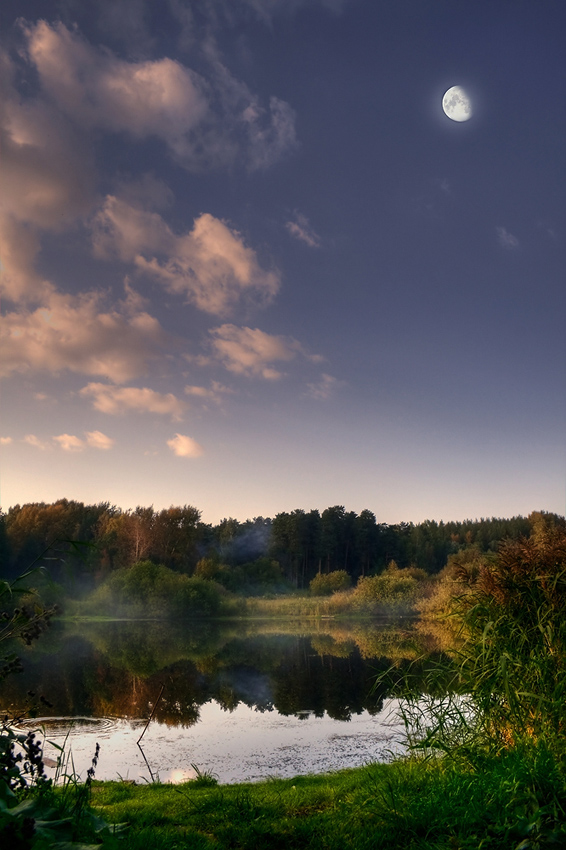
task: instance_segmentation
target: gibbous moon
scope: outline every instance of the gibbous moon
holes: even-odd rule
[[[470,99],[465,90],[459,86],[453,86],[445,92],[442,102],[442,108],[446,115],[452,120],[458,122],[464,122],[470,119],[472,115],[472,107]]]

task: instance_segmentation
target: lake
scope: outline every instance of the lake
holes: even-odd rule
[[[43,729],[46,757],[56,761],[60,745],[73,754],[66,767],[85,778],[97,742],[101,747],[95,778],[179,782],[194,777],[197,770],[214,774],[221,782],[257,781],[270,776],[284,777],[322,772],[389,759],[403,748],[403,726],[397,715],[397,702],[375,678],[394,664],[399,674],[422,655],[436,650],[433,638],[422,635],[411,621],[348,625],[324,620],[313,623],[258,621],[175,623],[130,621],[58,623],[32,647],[20,650],[25,672],[4,681],[0,698],[1,712],[25,718],[16,723],[20,729]]]

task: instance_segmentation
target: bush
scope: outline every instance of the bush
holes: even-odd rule
[[[404,570],[387,570],[380,575],[360,578],[354,592],[356,600],[361,603],[380,603],[385,605],[412,602],[416,595],[419,583],[416,579]]]
[[[98,589],[89,600],[89,608],[107,613],[117,610],[133,615],[176,616],[211,616],[218,613],[221,603],[221,588],[214,582],[198,577],[191,577],[177,573],[163,565],[159,565],[149,561],[135,563],[132,567],[116,570]]]
[[[174,610],[181,616],[213,616],[218,614],[221,604],[221,588],[215,582],[196,577],[179,576],[180,582],[173,603]]]
[[[336,592],[348,589],[351,585],[351,580],[349,574],[344,570],[338,570],[324,574],[320,573],[312,579],[309,586],[311,594],[315,596],[328,596]]]
[[[486,754],[499,756],[502,752],[541,745],[563,755],[566,725],[566,530],[560,526],[543,526],[540,522],[531,537],[502,543],[496,556],[473,557],[473,553],[452,561],[450,568],[452,588],[461,588],[460,594],[445,602],[459,626],[459,645],[451,651],[454,661],[448,668],[442,659],[432,668],[425,696],[419,679],[414,693],[405,693],[405,716],[414,744],[429,752],[445,751],[478,765]],[[437,699],[439,681],[445,696]]]

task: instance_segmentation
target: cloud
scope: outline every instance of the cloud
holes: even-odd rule
[[[40,449],[44,450],[52,447],[53,443],[57,445],[64,451],[72,453],[82,452],[85,448],[89,447],[101,450],[108,450],[114,446],[115,440],[111,438],[99,431],[94,431],[90,432],[85,432],[86,441],[77,436],[66,433],[52,437],[52,442],[46,440],[42,440],[33,434],[28,434],[23,438],[23,442]]]
[[[242,6],[246,6],[252,9],[256,14],[258,18],[268,24],[271,24],[273,17],[278,13],[290,15],[296,12],[300,7],[308,4],[313,5],[317,0],[241,0]],[[333,13],[339,14],[348,0],[318,0],[321,6]],[[231,12],[235,4],[230,4]]]
[[[136,179],[119,181],[117,194],[132,207],[143,209],[160,209],[170,207],[174,201],[174,195],[170,187],[150,172],[146,172]]]
[[[305,354],[301,344],[296,340],[290,337],[270,335],[256,328],[238,327],[232,324],[225,324],[220,327],[209,331],[213,338],[212,343],[217,358],[221,360],[229,371],[248,376],[257,376],[272,380],[282,377],[282,373],[273,368],[269,364],[280,361],[287,362],[295,358],[298,353]]]
[[[0,76],[2,83],[3,107],[0,125],[3,164],[0,176],[0,186],[3,211],[17,220],[50,230],[60,230],[75,218],[87,211],[94,197],[94,175],[92,155],[80,132],[76,131],[66,118],[48,102],[39,98],[23,100],[18,94],[13,84],[14,68],[6,53],[0,53]]]
[[[0,143],[2,150],[2,167],[0,171],[0,234],[3,270],[2,291],[11,301],[31,300],[43,297],[54,288],[34,271],[34,262],[40,248],[38,230],[61,231],[89,210],[94,198],[94,172],[92,155],[84,139],[52,105],[39,98],[22,100],[13,85],[15,75],[13,63],[5,53],[0,52],[0,81],[2,85],[3,108],[0,119]]]
[[[2,150],[2,167],[0,171],[0,247],[2,258],[2,293],[12,301],[31,300],[43,297],[54,288],[34,270],[35,259],[40,249],[39,229],[60,231],[89,210],[94,195],[92,160],[84,146],[63,117],[49,105],[38,100],[22,101],[13,87],[14,68],[6,54],[0,52],[0,81],[2,85],[3,108],[0,119],[0,143]]]
[[[12,437],[7,436],[5,437],[0,437],[0,445],[8,445],[8,444],[12,443]]]
[[[320,238],[311,227],[306,216],[299,213],[295,213],[295,221],[290,221],[285,224],[286,228],[291,235],[311,247],[316,248],[320,247],[321,243]]]
[[[52,294],[45,304],[33,311],[12,312],[0,317],[0,377],[16,372],[45,372],[58,373],[65,370],[83,374],[104,376],[117,383],[132,379],[146,372],[149,362],[157,357],[166,340],[166,335],[158,321],[144,311],[129,312],[128,304],[103,312],[98,309],[103,296],[93,293],[87,293],[81,296]]]
[[[206,401],[213,401],[218,404],[221,404],[223,396],[227,394],[233,394],[235,391],[227,387],[216,381],[212,381],[210,388],[199,386],[193,386],[189,385],[185,386],[184,391],[187,395]]]
[[[62,118],[87,131],[96,128],[118,133],[126,133],[137,140],[152,136],[162,140],[183,167],[196,170],[230,164],[242,156],[250,169],[265,168],[296,147],[295,114],[289,104],[274,96],[270,97],[268,107],[263,107],[243,82],[235,79],[223,65],[211,38],[199,39],[200,62],[206,77],[168,57],[150,61],[128,61],[119,58],[109,50],[92,47],[76,30],[70,30],[61,22],[50,24],[44,21],[22,26],[27,43],[27,59],[37,72],[42,89],[57,106]]]
[[[94,48],[60,22],[50,25],[43,20],[25,28],[29,58],[37,70],[42,87],[64,112],[85,127],[98,127],[117,132],[125,132],[138,139],[151,135],[161,138],[175,153],[184,154],[192,147],[188,135],[204,118],[208,109],[204,80],[192,70],[169,58],[142,62],[129,62],[118,58],[109,51]]]
[[[29,434],[23,438],[23,442],[27,443],[27,444],[42,450],[45,450],[51,447],[47,441],[42,440],[35,435]]]
[[[0,287],[2,294],[12,302],[17,302],[33,300],[37,301],[49,296],[55,290],[49,282],[38,275],[34,267],[34,262],[40,247],[40,242],[35,230],[7,215],[0,214],[0,255],[2,259],[2,273],[0,277]]]
[[[323,400],[329,398],[341,383],[337,379],[330,375],[325,373],[322,373],[320,381],[307,384],[309,390],[309,394],[312,398]]]
[[[40,301],[55,289],[35,271],[34,262],[40,250],[40,231],[63,231],[88,215],[96,199],[95,130],[127,134],[135,140],[153,136],[162,140],[182,166],[198,169],[230,165],[240,156],[251,169],[267,167],[296,146],[294,112],[286,102],[272,96],[267,107],[223,66],[214,50],[200,49],[200,58],[209,80],[170,58],[137,62],[120,59],[109,50],[92,46],[74,29],[41,20],[33,24],[20,22],[25,43],[17,68],[6,53],[0,51],[0,81],[2,85],[3,106],[0,129],[3,164],[0,174],[0,233],[3,262],[2,292],[12,301]],[[239,235],[211,216],[200,216],[192,234],[176,238],[163,222],[144,220],[143,225],[152,238],[139,253],[140,264],[176,291],[184,291],[192,302],[208,312],[222,312],[240,288],[257,288],[270,297],[280,281],[277,273],[260,269],[253,251],[248,254],[248,279],[230,241],[231,235],[239,245],[241,254],[247,251]],[[125,203],[149,213],[148,209],[167,206],[173,197],[169,189],[149,173],[119,187]],[[27,71],[34,73],[33,96],[28,85],[20,96],[14,83]],[[119,238],[118,254],[128,255],[128,228],[135,225],[131,216]],[[151,254],[152,246],[166,256],[162,260]]]
[[[497,227],[496,230],[500,246],[507,250],[512,250],[517,249],[520,245],[518,238],[511,233],[504,227]]]
[[[96,254],[100,257],[116,256],[125,261],[133,261],[138,269],[164,285],[169,291],[183,295],[201,310],[217,315],[225,315],[244,294],[253,295],[257,303],[268,303],[279,289],[280,275],[277,270],[266,270],[261,267],[254,250],[246,246],[240,234],[218,219],[206,213],[195,219],[193,229],[184,235],[176,237],[160,215],[137,208],[114,196],[108,196],[93,221],[93,243]]]
[[[85,447],[85,442],[76,436],[67,434],[66,433],[61,435],[52,437],[53,439],[64,451],[73,452],[82,451]]]
[[[177,433],[174,438],[167,441],[167,444],[176,456],[180,457],[195,458],[201,456],[204,452],[203,448],[191,437]]]
[[[79,392],[81,396],[92,398],[95,409],[108,414],[117,415],[132,411],[154,413],[171,416],[174,421],[182,419],[185,405],[171,393],[162,394],[148,388],[122,387],[117,387],[99,383],[90,383]]]
[[[241,113],[241,119],[246,130],[249,142],[248,153],[248,163],[251,170],[267,169],[286,154],[297,147],[297,143],[295,127],[295,113],[289,104],[274,96],[270,96],[269,111],[261,107],[255,97],[251,98],[249,103]]]
[[[110,450],[115,444],[115,440],[109,437],[101,432],[97,430],[90,432],[85,432],[87,444],[91,447],[101,450]]]

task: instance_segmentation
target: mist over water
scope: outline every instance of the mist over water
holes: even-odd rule
[[[16,725],[42,729],[46,741],[71,749],[76,770],[85,776],[97,741],[102,747],[96,775],[99,779],[129,778],[138,781],[158,777],[163,781],[182,781],[194,775],[193,765],[216,774],[222,783],[326,771],[389,758],[392,751],[399,751],[402,727],[395,719],[395,702],[374,682],[378,673],[390,667],[393,658],[400,669],[423,651],[409,625],[362,628],[264,625],[264,634],[251,624],[207,622],[194,629],[185,624],[168,625],[162,622],[59,623],[37,649],[24,653],[24,673],[7,681],[2,694],[2,712],[27,717]],[[56,761],[58,749],[47,742],[44,754]],[[135,745],[153,711],[154,716],[141,739],[142,751]]]

